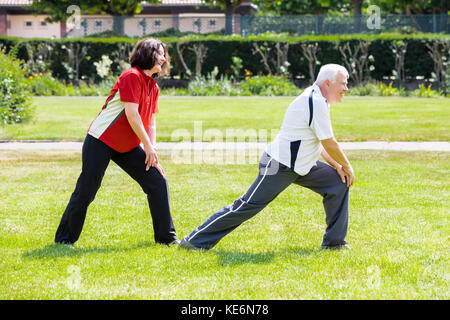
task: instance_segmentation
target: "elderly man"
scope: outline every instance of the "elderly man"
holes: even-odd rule
[[[268,145],[259,163],[259,175],[244,195],[230,205],[224,207],[212,215],[189,235],[181,240],[180,247],[187,249],[209,249],[216,245],[222,238],[241,224],[252,217],[264,208],[292,183],[308,188],[321,195],[326,215],[326,229],[322,242],[322,249],[335,249],[348,248],[345,238],[348,225],[349,188],[354,182],[354,173],[349,161],[334,137],[330,119],[330,104],[341,102],[344,94],[348,91],[347,85],[348,73],[344,67],[334,64],[327,64],[321,68],[314,84],[308,88],[290,104],[286,112],[280,132],[273,142]],[[321,155],[330,165],[318,161]]]

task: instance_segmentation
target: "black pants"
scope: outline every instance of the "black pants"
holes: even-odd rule
[[[138,182],[147,196],[153,223],[155,242],[160,243],[169,243],[177,239],[175,230],[170,211],[168,184],[164,176],[162,176],[156,168],[152,167],[147,171],[145,169],[145,151],[139,146],[131,151],[124,153],[120,153],[114,150],[99,140],[89,135],[87,135],[82,148],[82,171],[78,179],[77,184],[63,215],[55,236],[55,242],[60,243],[73,243],[77,241],[81,233],[85,219],[88,206],[94,199],[99,188],[106,169],[111,159],[126,172],[136,181]]]

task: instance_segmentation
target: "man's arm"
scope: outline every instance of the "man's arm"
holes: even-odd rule
[[[324,149],[322,155],[326,161],[336,168],[341,178],[347,177],[347,186],[349,187],[353,185],[354,181],[354,174],[353,169],[348,159],[344,153],[340,146],[334,137],[329,139],[321,140],[321,142]],[[339,172],[341,168],[343,172]]]
[[[141,141],[143,143],[144,149],[146,155],[145,164],[147,165],[146,170],[148,170],[152,166],[156,166],[158,163],[158,158],[155,150],[154,149],[149,136],[145,129],[138,111],[138,104],[134,103],[125,103],[125,113],[129,123],[135,133]]]
[[[330,165],[337,169],[341,168],[342,166],[338,163],[327,153],[325,149],[323,149],[321,153],[321,155],[327,162]]]

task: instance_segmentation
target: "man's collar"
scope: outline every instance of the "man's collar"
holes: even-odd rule
[[[319,86],[315,83],[313,83],[312,88],[315,91],[313,92],[317,92],[322,98],[324,98],[327,103],[328,103],[328,102],[324,96],[323,95]]]
[[[312,89],[323,97],[322,93],[319,86],[315,83],[313,83],[312,88]]]

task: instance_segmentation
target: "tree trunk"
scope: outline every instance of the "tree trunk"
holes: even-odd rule
[[[114,15],[113,18],[113,31],[121,35],[125,34],[124,33],[124,16],[120,15]]]
[[[227,4],[225,11],[225,34],[228,35],[232,35],[233,33],[233,14],[233,10],[232,6]]]

